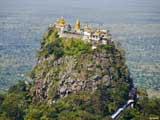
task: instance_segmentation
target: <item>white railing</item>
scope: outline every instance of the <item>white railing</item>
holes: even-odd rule
[[[126,109],[126,108],[134,103],[134,101],[135,100],[131,99],[130,100],[129,99],[125,105],[122,105],[124,106],[120,108],[113,114],[111,116],[112,119],[116,119],[123,110]]]

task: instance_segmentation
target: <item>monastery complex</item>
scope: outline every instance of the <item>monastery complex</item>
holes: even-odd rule
[[[87,25],[82,26],[80,22],[80,20],[76,20],[75,25],[73,26],[70,24],[66,23],[65,19],[62,16],[61,18],[57,20],[54,24],[50,24],[49,28],[55,27],[58,31],[59,37],[66,38],[76,38],[84,40],[86,42],[91,42],[95,47],[95,49],[97,44],[107,44],[110,40],[111,42],[111,33],[110,35],[109,31],[102,29],[99,28],[93,29]]]

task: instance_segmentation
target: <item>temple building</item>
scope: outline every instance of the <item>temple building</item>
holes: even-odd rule
[[[60,32],[63,32],[66,26],[66,22],[64,18],[65,17],[62,17],[60,18],[56,21],[55,26]]]

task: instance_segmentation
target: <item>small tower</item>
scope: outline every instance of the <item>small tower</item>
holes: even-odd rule
[[[80,32],[81,25],[80,24],[80,20],[77,19],[75,24],[75,28],[74,28],[76,32]]]
[[[87,32],[92,32],[92,30],[87,23],[84,27],[84,31]]]

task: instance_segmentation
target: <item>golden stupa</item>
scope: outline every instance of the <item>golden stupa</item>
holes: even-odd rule
[[[62,16],[57,22],[58,26],[63,27],[64,27],[66,23],[64,18]]]
[[[80,22],[81,21],[77,19],[75,25],[75,29],[74,27],[75,31],[80,31],[81,26]]]

